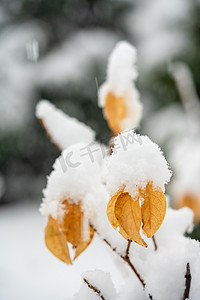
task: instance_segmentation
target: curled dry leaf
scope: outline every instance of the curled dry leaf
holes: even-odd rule
[[[145,242],[142,238],[140,234],[141,223],[142,219],[141,214],[141,210],[139,202],[139,196],[138,198],[133,200],[129,193],[122,193],[117,199],[115,206],[115,216],[119,223],[119,225],[125,232],[129,237],[129,239],[131,239],[137,243],[145,247],[147,247],[146,243]]]
[[[152,237],[161,225],[164,219],[166,211],[166,199],[164,194],[160,188],[153,189],[153,184],[149,182],[144,189],[139,189],[137,197],[134,200],[129,193],[122,191],[119,192],[114,195],[109,202],[107,208],[107,214],[109,221],[115,230],[119,227],[119,233],[127,240],[131,239],[142,246],[147,247],[146,243],[145,243],[140,234],[141,225],[145,235],[149,238]]]
[[[106,97],[105,103],[105,107],[104,108],[107,121],[110,128],[113,132],[113,133],[117,134],[121,132],[121,122],[125,117],[126,119],[127,112],[127,108],[123,97],[119,97],[115,96],[112,92],[109,92]]]
[[[69,250],[65,235],[64,235],[60,229],[56,220],[51,217],[49,217],[48,222],[45,229],[45,242],[47,247],[52,253],[53,254],[62,261],[68,264],[72,264],[71,258],[70,257]]]
[[[83,225],[84,215],[81,209],[81,205],[79,202],[78,204],[70,203],[66,200],[63,203],[63,207],[65,212],[62,221],[56,220],[50,217],[47,224],[45,231],[45,240],[47,248],[58,258],[68,264],[71,264],[72,262],[69,254],[68,243],[72,244],[73,248],[75,249],[75,253],[74,260],[86,249],[91,242],[93,238],[94,234],[94,230],[90,227],[88,228],[89,234],[88,238],[85,235],[85,229]]]
[[[87,247],[88,247],[92,240],[94,235],[94,230],[90,225],[90,237],[88,241],[82,241],[77,247],[75,251],[74,261]]]
[[[139,194],[143,201],[141,208],[142,220],[143,224],[142,228],[145,235],[149,238],[151,238],[157,231],[160,227],[164,219],[166,212],[166,199],[164,194],[162,190],[158,188],[157,189],[153,189],[153,187],[152,183],[148,183],[145,189],[146,190],[140,190]]]

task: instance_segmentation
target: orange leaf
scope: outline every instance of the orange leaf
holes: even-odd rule
[[[109,92],[106,97],[105,104],[105,113],[108,124],[111,130],[116,134],[120,133],[122,131],[121,128],[121,122],[125,117],[126,119],[127,112],[127,108],[123,97],[117,97],[111,92]]]
[[[141,220],[142,222],[141,215],[141,210],[139,202],[139,198],[135,200],[126,192],[127,193],[122,193],[117,199],[115,206],[115,215],[119,223],[120,228],[133,240],[137,243],[145,247],[147,247],[146,243],[145,242],[142,238],[140,234]]]
[[[85,242],[87,241],[81,241],[79,245],[77,247],[75,251],[74,261],[87,247],[88,247],[92,240],[94,235],[94,231],[92,227],[90,227],[90,236],[89,241]]]
[[[109,221],[115,230],[119,225],[119,223],[117,219],[116,220],[115,211],[115,205],[117,200],[119,196],[122,192],[123,191],[121,191],[117,193],[112,197],[107,206],[107,216]]]
[[[148,238],[151,238],[156,232],[160,227],[164,219],[166,211],[166,199],[164,194],[160,188],[154,189],[153,188],[152,183],[148,183],[145,189],[146,190],[140,190],[139,192],[144,201],[141,207],[141,212],[142,216],[143,228],[142,226],[143,231]]]
[[[114,229],[118,229],[117,228],[119,225],[119,223],[117,219],[116,220],[115,211],[115,205],[118,198],[123,192],[124,191],[119,191],[121,192],[116,193],[111,199],[108,204],[107,209],[107,213],[108,219]],[[120,228],[119,232],[125,239],[129,240],[130,238],[122,228]]]
[[[72,264],[72,260],[71,262],[68,246],[67,243],[66,238],[62,232],[60,230],[57,221],[51,217],[49,217],[48,222],[45,229],[45,242],[48,249],[59,259],[64,262],[68,264]]]
[[[60,225],[62,229],[62,231],[65,236],[67,241],[73,245],[73,247],[77,247],[83,239],[83,235],[82,220],[84,218],[84,214],[81,210],[81,206],[80,202],[79,204],[69,203],[66,199],[63,203],[65,212],[64,215],[63,219]]]

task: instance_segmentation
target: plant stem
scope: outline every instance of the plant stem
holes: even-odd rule
[[[87,279],[83,278],[84,281],[90,289],[92,289],[95,293],[99,295],[101,299],[106,300],[104,296],[102,294],[100,290],[99,290],[88,282]]]
[[[157,246],[156,240],[154,235],[153,234],[152,238],[155,250],[156,252],[157,250],[158,247]]]
[[[192,278],[190,270],[190,265],[188,262],[186,266],[185,282],[185,288],[184,293],[183,300],[188,299],[189,299],[190,288],[191,284],[191,280]]]
[[[126,252],[126,255],[124,256],[119,254],[119,255],[123,260],[124,261],[128,264],[133,271],[134,272],[141,283],[143,287],[144,288],[145,288],[145,284],[143,279],[142,279],[140,275],[137,271],[133,264],[131,262],[129,256],[129,252],[131,241],[129,241],[128,244]],[[115,248],[113,248],[109,242],[105,239],[104,240],[104,241],[113,251],[117,253]]]

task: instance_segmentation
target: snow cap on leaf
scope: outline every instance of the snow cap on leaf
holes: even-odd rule
[[[40,121],[47,133],[53,143],[62,151],[69,146],[79,142],[88,143],[95,141],[95,132],[88,126],[74,118],[70,117],[61,110],[57,109],[53,104],[46,100],[42,100],[37,104],[36,111],[36,116]]]
[[[71,263],[67,242],[71,244],[75,250],[74,260],[85,250],[92,240],[94,232],[84,211],[84,199],[95,192],[95,190],[100,183],[100,177],[99,173],[100,165],[100,160],[97,152],[94,161],[91,161],[89,156],[82,156],[81,151],[85,146],[84,144],[76,144],[63,151],[61,156],[56,161],[53,167],[54,169],[48,178],[47,186],[44,192],[43,202],[40,209],[42,214],[48,217],[48,222],[45,231],[45,241],[48,248],[53,254],[66,263]]]
[[[142,113],[142,105],[139,99],[139,94],[135,86],[134,81],[137,77],[137,71],[135,66],[136,58],[136,51],[134,47],[127,42],[123,41],[118,43],[113,51],[110,56],[108,66],[107,75],[107,79],[105,83],[100,87],[99,94],[99,106],[103,107],[104,115],[107,121],[109,126],[113,133],[117,134],[128,128],[133,128],[137,127],[140,121]]]
[[[111,224],[115,229],[119,228],[119,233],[128,240],[131,239],[143,246],[147,246],[140,234],[141,225],[144,234],[149,238],[152,237],[162,224],[166,211],[165,185],[169,182],[171,175],[168,165],[159,147],[147,137],[138,135],[131,131],[126,131],[116,137],[112,155],[107,160],[105,171],[105,175],[107,183],[107,187],[112,197],[107,206],[107,215]]]

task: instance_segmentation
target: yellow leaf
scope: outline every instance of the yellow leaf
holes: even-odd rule
[[[117,219],[116,220],[115,211],[115,205],[117,200],[119,196],[122,192],[121,190],[120,192],[116,193],[111,199],[108,204],[107,209],[107,216],[109,221],[115,230],[119,225],[119,223]]]
[[[166,199],[164,194],[160,188],[154,189],[153,188],[152,183],[148,183],[145,189],[146,190],[141,190],[139,191],[141,199],[142,198],[143,198],[143,202],[141,208],[143,226],[142,228],[145,235],[149,238],[151,238],[156,232],[160,227],[164,219],[166,211]]]
[[[142,238],[140,234],[141,220],[142,222],[141,215],[141,210],[139,202],[139,197],[135,200],[134,198],[134,201],[127,191],[126,193],[122,193],[117,199],[116,203],[115,204],[115,215],[119,223],[120,228],[128,235],[130,239],[131,239],[142,246],[147,247],[146,243],[145,242]]]
[[[84,214],[81,210],[81,205],[79,202],[78,204],[70,203],[66,200],[63,203],[65,212],[61,223],[60,226],[62,229],[62,231],[65,236],[67,241],[73,245],[73,247],[77,247],[79,245],[82,240],[83,235],[82,220],[84,218]]]
[[[123,97],[119,97],[115,96],[112,92],[109,92],[106,97],[105,104],[105,113],[108,124],[111,130],[116,134],[121,133],[122,129],[121,128],[121,122],[127,115],[127,108]]]
[[[90,236],[89,241],[85,242],[87,241],[81,241],[79,245],[77,247],[75,251],[74,261],[87,247],[88,247],[92,240],[94,235],[94,231],[92,227],[90,227]]]
[[[62,261],[68,264],[72,264],[72,261],[71,261],[68,247],[66,239],[63,233],[60,230],[57,221],[51,217],[49,217],[48,222],[45,229],[45,242],[47,247],[52,253],[53,254]]]
[[[118,198],[123,192],[124,191],[119,191],[121,192],[116,193],[111,199],[108,204],[107,209],[107,213],[108,219],[114,229],[118,229],[117,228],[119,225],[119,223],[117,219],[116,220],[115,211],[115,205]],[[130,238],[122,228],[120,228],[119,232],[125,239],[129,240]]]

